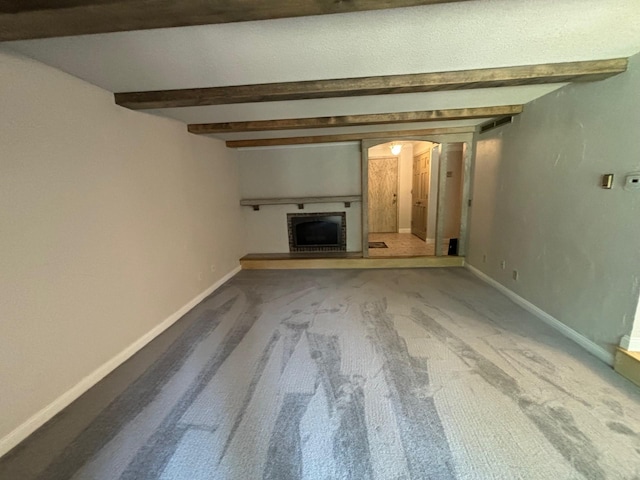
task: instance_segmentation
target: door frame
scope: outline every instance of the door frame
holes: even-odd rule
[[[462,193],[462,204],[460,222],[460,237],[458,241],[458,255],[462,257],[466,255],[468,240],[468,227],[471,205],[473,166],[475,158],[477,132],[470,133],[448,134],[402,137],[403,136],[382,137],[375,139],[362,140],[360,145],[361,153],[361,235],[362,254],[363,258],[369,258],[368,239],[368,182],[369,160],[368,152],[370,147],[395,141],[425,141],[441,144],[438,198],[437,197],[438,206],[436,216],[436,245],[435,256],[442,256],[444,216],[444,207],[446,176],[446,143],[463,143],[463,169],[464,179]]]
[[[396,175],[397,179],[396,186],[396,230],[400,229],[399,228],[399,197],[398,197],[400,185],[400,156],[391,155],[389,156],[379,156],[368,158],[368,161],[372,160],[390,158],[396,158]],[[369,207],[368,196],[368,174],[367,177],[367,200],[366,204],[368,210]],[[368,230],[368,222],[367,224],[367,232]],[[367,220],[368,218],[368,211],[367,213]],[[365,204],[363,203],[363,209]]]

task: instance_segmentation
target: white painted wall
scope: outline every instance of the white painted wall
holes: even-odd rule
[[[240,190],[242,198],[266,198],[347,195],[357,195],[361,194],[360,175],[360,148],[357,143],[238,150],[238,161],[240,176]],[[246,250],[250,253],[285,253],[289,251],[286,214],[298,212],[318,212],[345,211],[347,224],[347,251],[361,251],[361,203],[357,202],[346,208],[341,203],[323,204],[307,204],[304,210],[298,210],[297,205],[269,206],[262,206],[259,211],[253,211],[251,207],[243,207],[242,214],[245,228]]]
[[[640,300],[639,298],[637,305],[632,328],[630,334],[624,336],[621,341],[620,344],[621,347],[630,351],[640,352]]]
[[[570,85],[526,105],[524,112],[512,124],[481,135],[477,150],[468,262],[492,278],[594,342],[611,352],[622,336],[631,332],[640,288],[640,195],[623,190],[622,185],[625,173],[640,170],[640,138],[636,131],[640,121],[640,54],[630,59],[629,72],[602,82]],[[605,173],[615,173],[615,186],[611,191],[599,188],[600,176]],[[520,277],[517,282],[512,280],[513,269],[519,270]],[[500,262],[505,259],[508,267],[501,271]]]
[[[0,320],[0,442],[5,449],[11,432],[107,363],[237,266],[243,250],[235,153],[218,141],[187,134],[185,124],[116,107],[112,94],[45,65],[0,51]]]

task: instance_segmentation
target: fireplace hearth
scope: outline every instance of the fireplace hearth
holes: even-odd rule
[[[325,213],[307,213],[303,214],[295,213],[288,213],[287,217],[289,244],[290,252],[337,252],[346,251],[346,216],[345,212],[329,212]]]

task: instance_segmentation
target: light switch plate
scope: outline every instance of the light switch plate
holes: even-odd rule
[[[614,174],[603,174],[602,177],[601,183],[601,187],[605,189],[611,189],[613,185],[613,182]]]

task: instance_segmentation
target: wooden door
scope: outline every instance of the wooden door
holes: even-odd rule
[[[397,232],[398,213],[397,206],[398,170],[398,161],[397,157],[390,157],[386,158],[375,158],[369,159],[368,181],[368,200],[369,204],[368,211],[368,224],[370,233],[382,233]]]
[[[412,210],[411,231],[413,234],[426,241],[427,235],[427,222],[428,200],[430,176],[430,170],[431,152],[429,150],[413,158],[412,186]]]

